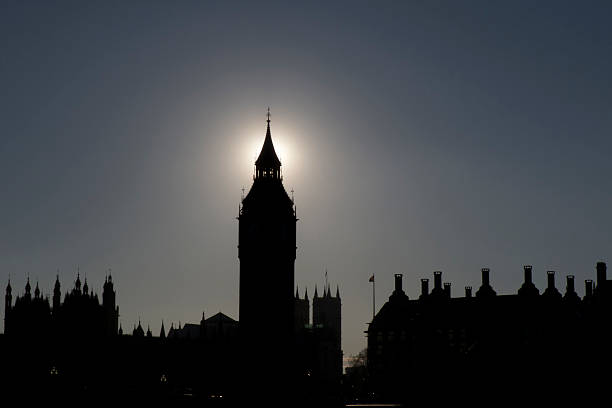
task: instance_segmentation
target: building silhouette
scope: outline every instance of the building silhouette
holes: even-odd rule
[[[341,300],[338,287],[334,296],[326,283],[322,296],[318,295],[318,289],[315,287],[312,305],[312,324],[310,320],[310,307],[307,290],[304,294],[304,298],[300,298],[296,288],[295,303],[295,340],[298,365],[302,373],[306,373],[318,379],[320,387],[337,387],[341,381],[342,371],[341,326]]]
[[[140,321],[125,329],[120,323],[114,283],[110,274],[105,278],[101,303],[97,294],[77,275],[73,288],[62,296],[61,285],[57,277],[51,299],[42,296],[37,283],[33,296],[29,278],[23,294],[14,301],[10,280],[6,288],[5,303],[5,332],[0,337],[0,348],[16,351],[5,359],[6,370],[0,374],[0,384],[9,383],[22,392],[32,384],[61,399],[80,393],[90,395],[123,396],[145,395],[155,403],[158,397],[180,396],[187,392],[205,399],[225,398],[235,402],[249,401],[265,392],[267,404],[292,401],[294,405],[304,405],[339,396],[342,367],[341,332],[341,300],[338,286],[334,296],[327,282],[320,297],[315,287],[312,308],[306,291],[303,300],[294,286],[294,265],[296,257],[296,214],[294,202],[284,189],[280,162],[273,146],[268,112],[266,134],[261,152],[256,162],[252,188],[242,200],[239,210],[238,258],[240,263],[239,322],[220,312],[207,318],[203,315],[198,323],[171,323],[167,331],[163,321],[159,335],[153,335],[149,325]],[[96,355],[96,365],[87,356]]]
[[[6,288],[5,301],[4,334],[17,338],[33,338],[51,336],[55,338],[97,338],[115,336],[117,332],[119,309],[115,302],[115,293],[111,275],[107,275],[103,288],[103,300],[100,304],[97,294],[90,290],[86,279],[82,286],[79,273],[72,289],[65,293],[63,303],[61,299],[61,287],[58,275],[55,282],[51,307],[48,296],[43,298],[37,283],[32,297],[30,281],[28,277],[23,296],[17,296],[12,305],[12,288],[9,281]]]
[[[262,149],[255,163],[255,171],[253,183],[247,195],[242,200],[238,218],[239,222],[238,255],[240,263],[239,315],[241,334],[246,341],[258,343],[258,347],[265,348],[268,358],[276,355],[280,361],[287,361],[287,345],[292,343],[294,328],[294,266],[296,255],[296,226],[297,218],[293,201],[284,189],[281,165],[274,148],[270,127],[270,115],[268,110],[267,129]],[[262,316],[273,322],[262,329]]]
[[[395,289],[369,325],[367,332],[367,363],[370,391],[380,399],[407,401],[414,397],[438,390],[441,385],[450,396],[454,392],[472,392],[476,399],[509,394],[517,396],[534,395],[556,401],[559,395],[551,391],[560,383],[569,381],[572,387],[594,388],[597,382],[608,377],[601,377],[595,374],[612,361],[610,352],[612,305],[611,281],[606,279],[606,263],[597,262],[597,285],[594,289],[592,280],[585,281],[585,296],[581,299],[575,291],[574,276],[567,276],[564,294],[556,288],[554,271],[547,271],[547,287],[541,294],[532,281],[532,266],[524,266],[524,281],[516,294],[498,295],[491,285],[489,268],[482,268],[482,281],[474,297],[471,286],[466,286],[464,297],[451,297],[451,283],[442,284],[442,272],[434,272],[434,288],[429,292],[429,280],[421,279],[421,295],[416,299],[410,300],[402,288],[402,274],[395,274]],[[589,395],[603,391],[595,387]],[[416,389],[421,391],[416,394],[410,394]]]

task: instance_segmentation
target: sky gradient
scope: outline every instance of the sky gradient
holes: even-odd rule
[[[298,216],[296,282],[312,296],[316,283],[321,290],[326,267],[334,290],[339,283],[343,306],[343,346],[346,357],[364,348],[366,323],[371,319],[371,286],[367,278],[376,273],[378,308],[392,291],[394,273],[403,273],[405,290],[412,299],[420,292],[420,279],[439,269],[457,297],[466,285],[480,286],[480,267],[491,267],[491,283],[498,293],[515,293],[522,281],[522,264],[533,264],[535,285],[545,287],[547,269],[557,270],[557,286],[564,289],[566,274],[576,275],[578,294],[584,294],[584,279],[595,279],[595,262],[609,260],[612,243],[612,163],[609,158],[612,146],[612,7],[609,2],[434,2],[265,3],[203,2],[5,2],[0,3],[0,180],[0,278],[3,289],[10,274],[14,295],[22,293],[27,275],[50,295],[58,268],[63,291],[72,288],[78,266],[92,288],[100,294],[107,268],[112,268],[123,329],[130,331],[139,318],[157,334],[162,322],[199,322],[203,310],[209,317],[219,311],[238,319],[237,211],[242,189],[251,187],[254,160],[265,136],[265,111],[270,105],[272,137],[281,157],[286,190],[294,189]]]

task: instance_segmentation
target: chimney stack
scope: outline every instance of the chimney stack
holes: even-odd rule
[[[428,282],[429,284],[429,279],[421,279],[421,296],[424,297],[428,296],[429,294],[429,287]]]
[[[481,269],[482,277],[482,285],[484,286],[488,286],[490,285],[489,280],[489,272],[490,272],[489,268],[483,268]]]
[[[451,283],[447,282],[445,283],[444,284],[444,292],[446,296],[446,297],[450,299],[451,295]]]
[[[525,265],[524,268],[524,282],[527,283],[532,283],[532,266],[530,265]]]
[[[606,264],[605,262],[597,262],[596,268],[597,272],[597,286],[603,288],[604,285],[607,278],[606,269],[607,269]]]
[[[587,280],[585,280],[585,297],[588,298],[592,297],[593,293],[593,281],[589,279]]]
[[[442,273],[441,271],[435,271],[434,274],[434,289],[442,289],[442,279],[441,281],[442,275],[441,277]]]
[[[395,274],[395,291],[398,292],[402,292],[402,274]]]
[[[567,293],[571,293],[575,292],[574,277],[574,275],[568,275],[567,278],[567,284],[566,291]]]
[[[465,289],[465,297],[468,298],[472,298],[472,287],[470,286],[466,286]]]
[[[548,289],[552,290],[555,289],[555,271],[547,271],[547,277],[548,285]]]

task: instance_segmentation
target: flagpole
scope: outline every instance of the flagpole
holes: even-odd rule
[[[372,320],[374,320],[375,314],[375,278],[373,274],[374,279],[373,280],[373,316]]]

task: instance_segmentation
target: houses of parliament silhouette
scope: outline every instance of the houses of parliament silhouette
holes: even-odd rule
[[[294,203],[284,188],[280,161],[275,151],[270,130],[270,114],[268,109],[266,134],[260,154],[256,161],[252,187],[240,205],[238,217],[239,224],[238,253],[240,263],[239,322],[221,313],[207,318],[203,315],[199,324],[170,325],[167,335],[163,321],[159,336],[154,336],[148,327],[146,333],[140,321],[130,335],[124,334],[122,325],[118,324],[119,314],[112,275],[106,276],[101,300],[78,275],[73,287],[61,301],[61,285],[57,276],[51,305],[48,298],[42,296],[37,282],[33,297],[29,277],[23,296],[18,296],[13,305],[10,279],[6,288],[4,333],[0,338],[0,348],[12,351],[5,359],[0,381],[14,390],[24,386],[42,388],[52,395],[63,396],[74,391],[93,393],[104,391],[105,395],[179,396],[187,394],[206,399],[249,399],[266,389],[267,401],[274,395],[277,401],[301,395],[302,402],[318,398],[338,398],[342,373],[341,329],[341,302],[338,287],[334,296],[327,281],[320,297],[316,286],[312,302],[312,322],[308,292],[301,298],[295,285],[296,231],[297,218]]]
[[[306,289],[302,297],[295,285],[296,233],[297,218],[294,201],[284,190],[281,163],[274,149],[268,112],[266,135],[255,168],[252,187],[239,208],[238,256],[240,263],[239,322],[220,312],[197,323],[171,324],[167,332],[163,323],[158,337],[139,322],[128,336],[121,327],[113,277],[108,273],[103,286],[102,302],[78,272],[73,287],[62,297],[61,284],[57,276],[51,301],[27,280],[24,294],[14,299],[10,279],[5,292],[4,334],[0,336],[1,359],[0,382],[3,391],[26,395],[31,389],[48,399],[132,397],[134,402],[158,402],[160,398],[216,404],[221,400],[233,402],[284,402],[293,406],[315,406],[323,401],[340,401],[341,392],[358,398],[410,402],[442,402],[454,395],[491,396],[523,395],[537,391],[549,398],[560,381],[584,388],[587,395],[607,393],[595,372],[608,371],[612,360],[612,285],[607,278],[606,263],[596,263],[596,283],[587,279],[583,299],[576,294],[573,275],[568,276],[564,295],[555,287],[555,272],[547,272],[548,286],[542,293],[534,286],[531,266],[524,267],[524,282],[516,294],[500,295],[492,288],[489,269],[482,269],[482,284],[474,294],[468,285],[464,297],[451,297],[451,284],[442,282],[442,272],[435,272],[432,291],[428,279],[421,279],[421,296],[410,300],[402,288],[402,274],[395,275],[395,290],[369,324],[367,332],[367,361],[361,393],[355,391],[351,377],[342,377],[341,302],[339,286],[334,292],[326,281],[321,294],[316,286],[311,300]]]

